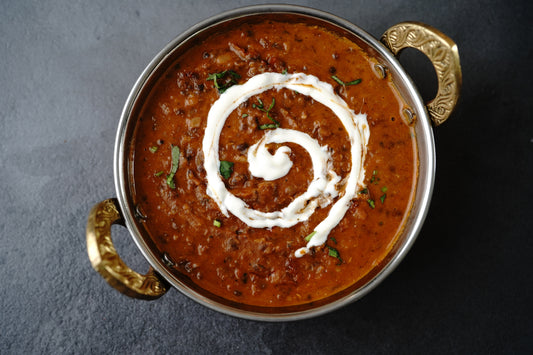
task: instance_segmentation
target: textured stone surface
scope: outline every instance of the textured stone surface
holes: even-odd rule
[[[362,3],[350,1],[296,1],[302,4],[332,12],[355,23],[377,37],[391,25],[404,20],[418,20],[435,26],[456,40],[460,49],[464,77],[463,96],[454,117],[436,130],[438,170],[432,207],[417,243],[400,267],[379,287],[363,299],[339,311],[315,319],[282,324],[258,323],[224,316],[200,306],[174,290],[155,302],[132,300],[114,291],[92,270],[87,257],[84,232],[88,212],[96,202],[115,196],[112,161],[115,132],[122,106],[136,78],[150,60],[168,41],[191,25],[222,10],[253,3],[249,1],[75,1],[52,2],[6,0],[0,4],[0,354],[43,353],[354,353],[455,353],[489,352],[522,353],[532,351],[533,237],[533,137],[531,67],[533,62],[531,21],[532,7],[528,1],[467,1],[385,0]],[[115,240],[125,261],[142,271],[148,267],[125,230],[117,227]],[[432,95],[432,78],[415,72],[427,63],[418,56],[409,54],[402,60],[410,70],[427,98]]]

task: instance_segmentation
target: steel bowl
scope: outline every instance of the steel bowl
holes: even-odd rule
[[[461,72],[457,47],[450,38],[430,26],[413,22],[407,22],[394,25],[385,32],[379,41],[357,26],[337,16],[311,8],[289,5],[260,5],[241,8],[219,14],[197,24],[178,36],[159,52],[140,75],[127,99],[119,122],[114,153],[114,174],[117,197],[100,202],[90,212],[87,227],[87,247],[90,260],[94,268],[114,287],[128,296],[145,299],[157,299],[172,286],[192,299],[212,309],[230,315],[248,319],[268,321],[282,321],[308,318],[330,312],[357,300],[367,294],[385,279],[397,266],[405,256],[415,241],[428,211],[435,179],[435,148],[432,127],[443,123],[449,116],[456,105],[461,84]],[[397,89],[407,105],[403,115],[414,127],[417,141],[418,167],[416,190],[412,208],[395,245],[386,258],[361,280],[347,289],[320,301],[291,307],[256,307],[229,301],[201,289],[185,277],[181,277],[171,270],[171,262],[154,247],[142,224],[143,215],[133,203],[130,188],[132,181],[132,163],[129,157],[129,143],[133,138],[136,117],[146,97],[158,79],[179,55],[202,39],[222,29],[242,23],[267,18],[279,21],[304,21],[310,24],[317,24],[350,39],[376,60],[375,70],[382,75],[390,75]],[[396,58],[403,49],[408,47],[414,48],[425,54],[434,65],[438,82],[438,91],[435,99],[425,103],[409,76]],[[135,272],[122,262],[113,245],[111,238],[111,228],[112,224],[121,224],[127,227],[135,243],[151,266],[149,272],[144,275]]]

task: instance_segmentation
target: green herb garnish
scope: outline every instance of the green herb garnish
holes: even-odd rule
[[[329,250],[328,254],[331,256],[338,258],[340,254],[339,254],[338,250],[337,250],[334,248],[333,247],[327,246]]]
[[[285,74],[283,75],[287,74],[288,71],[286,67],[282,72],[282,74]]]
[[[332,75],[331,78],[339,84],[344,86],[345,85],[343,81],[339,79],[336,75]]]
[[[359,84],[362,80],[363,79],[357,79],[352,81],[346,82],[345,82],[340,79],[335,75],[332,75],[331,77],[334,81],[343,86],[348,86],[355,85]]]
[[[375,208],[375,204],[374,200],[370,199],[367,199],[367,201],[370,207],[374,209]]]
[[[164,172],[163,171],[159,171],[154,174],[157,178],[158,177],[161,176]]]
[[[153,146],[149,148],[149,150],[151,153],[155,153],[158,149],[158,146]]]
[[[373,170],[372,176],[370,182],[371,183],[378,184],[379,179],[380,180],[377,176],[378,172],[377,170]]]
[[[220,161],[220,168],[219,166],[220,174],[226,179],[228,179],[231,175],[233,171],[233,167],[234,163],[233,162],[225,161]]]
[[[328,251],[328,255],[337,258],[339,260],[339,264],[341,264],[343,261],[338,250],[328,245],[325,246],[329,249]]]
[[[224,93],[228,88],[238,83],[236,81],[242,77],[239,74],[232,70],[226,70],[219,73],[208,74],[207,80],[214,80],[214,85],[217,89],[220,94]]]
[[[368,188],[366,187],[362,189],[359,191],[359,194],[368,194]]]
[[[175,189],[175,186],[174,177],[179,165],[180,151],[179,147],[175,146],[172,146],[171,151],[171,159],[172,161],[171,170],[167,177],[166,181],[168,186],[172,189]]]
[[[358,79],[345,83],[346,86],[356,85],[360,83],[361,83],[362,79]]]
[[[248,113],[247,115],[246,113],[242,115],[242,118],[244,118],[248,117]]]
[[[383,204],[386,198],[386,193],[388,189],[385,185],[384,187],[381,188],[381,190],[383,193],[383,194],[380,198],[381,203]]]
[[[261,99],[258,98],[258,104],[253,103],[252,107],[255,108],[259,109],[261,111],[266,113],[268,119],[272,121],[274,123],[272,124],[264,124],[259,126],[260,129],[271,129],[276,128],[280,126],[280,123],[272,117],[271,118],[270,112],[274,106],[275,104],[275,98],[272,98],[272,101],[268,109],[265,109],[265,107]]]
[[[278,127],[278,125],[273,123],[271,124],[263,124],[259,126],[259,129],[263,130],[268,129],[274,129]]]
[[[220,226],[221,228],[221,222],[219,220],[215,219],[213,222],[213,224],[214,226],[219,228]]]
[[[305,239],[308,243],[310,241],[313,236],[318,232],[314,231],[313,232],[306,236]]]

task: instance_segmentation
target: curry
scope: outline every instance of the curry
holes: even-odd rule
[[[389,77],[376,68],[376,62],[353,42],[322,27],[305,24],[265,20],[229,28],[197,44],[181,55],[157,82],[140,111],[130,149],[133,201],[142,213],[142,224],[168,267],[201,288],[230,301],[253,306],[280,307],[316,302],[348,288],[366,275],[387,256],[394,245],[410,210],[417,177],[417,155],[414,130],[401,115],[405,105]],[[335,100],[352,119],[340,119],[339,111],[328,103]],[[224,99],[228,103],[227,116],[215,110]],[[319,193],[310,193],[316,181],[325,181]],[[339,219],[321,228],[332,216]],[[317,164],[317,155],[323,156],[323,165]],[[310,200],[299,199],[309,193]],[[250,87],[247,95],[238,95]]]

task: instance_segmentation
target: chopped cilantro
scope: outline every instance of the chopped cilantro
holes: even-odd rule
[[[278,125],[271,123],[273,124],[263,124],[259,126],[259,129],[263,130],[268,129],[274,129],[278,127]]]
[[[383,204],[385,200],[387,195],[386,194],[386,193],[388,189],[386,186],[383,186],[381,189],[381,190],[383,193],[383,194],[380,198],[381,203]]]
[[[328,245],[325,246],[328,248],[328,255],[336,258],[339,260],[339,264],[343,263],[343,261],[338,250]]]
[[[331,77],[334,81],[343,86],[348,86],[355,85],[359,84],[362,80],[363,79],[357,79],[352,81],[346,82],[345,82],[340,79],[335,75],[332,75]]]
[[[305,239],[308,243],[311,239],[316,233],[316,231],[313,231],[313,232],[306,236]]]
[[[338,258],[339,256],[339,252],[335,248],[328,246],[329,252],[327,253],[331,256]]]
[[[358,79],[345,83],[346,86],[356,85],[360,83],[361,83],[362,79]]]
[[[220,161],[220,168],[219,166],[220,174],[226,179],[228,179],[231,175],[233,171],[233,167],[234,163],[233,162],[225,161]]]
[[[379,180],[381,179],[378,177],[377,176],[378,172],[377,170],[373,170],[372,176],[370,182],[371,183],[373,183],[377,185]]]
[[[224,93],[228,88],[238,83],[236,81],[242,77],[239,74],[232,70],[226,70],[219,73],[208,74],[207,80],[214,80],[214,85],[217,89],[220,94]]]
[[[172,189],[175,189],[175,186],[174,177],[179,165],[180,151],[179,147],[175,146],[172,146],[171,151],[171,159],[172,161],[171,170],[167,177],[166,181],[168,186]]]
[[[258,104],[253,103],[252,107],[255,108],[259,109],[261,111],[266,113],[268,119],[272,121],[274,123],[272,124],[264,124],[259,126],[260,129],[267,129],[276,128],[280,126],[280,123],[271,116],[270,113],[275,104],[275,98],[272,98],[272,101],[268,109],[265,109],[265,107],[261,99],[258,98]]]

